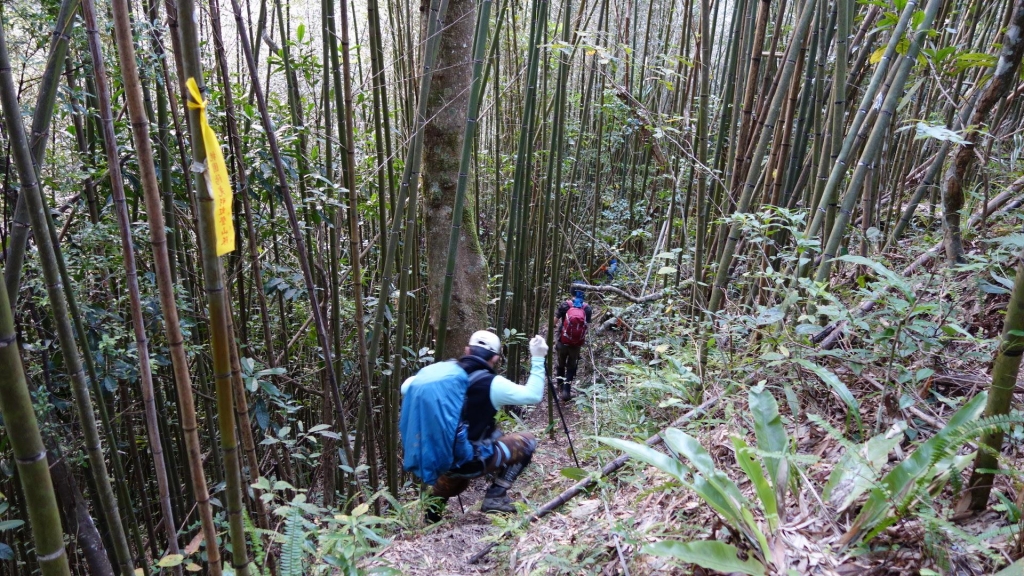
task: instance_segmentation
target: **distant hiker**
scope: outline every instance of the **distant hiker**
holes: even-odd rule
[[[427,367],[405,381],[401,388],[403,399],[400,426],[404,451],[404,467],[432,487],[432,494],[442,501],[427,508],[426,521],[432,523],[440,521],[448,498],[461,494],[469,485],[471,479],[494,473],[494,479],[481,504],[481,512],[516,512],[507,491],[530,462],[537,443],[535,437],[528,432],[503,434],[494,421],[497,413],[504,406],[537,404],[542,400],[545,380],[545,357],[549,349],[543,337],[536,336],[528,343],[532,358],[530,375],[524,387],[494,373],[502,360],[500,339],[490,331],[477,331],[471,337],[464,356],[457,361],[439,362]]]
[[[582,291],[576,290],[571,298],[563,302],[555,312],[556,320],[560,322],[555,349],[557,353],[556,374],[559,384],[559,397],[563,400],[569,400],[571,396],[571,382],[575,379],[581,348],[585,342],[587,329],[592,319],[592,313],[590,305],[584,302],[584,295]]]
[[[607,268],[605,272],[608,283],[611,283],[614,279],[618,266],[618,261],[616,257],[612,257],[608,263]]]
[[[618,264],[617,258],[613,256],[607,262],[603,264],[592,274],[592,278],[597,278],[603,276],[607,283],[612,283],[617,272]]]

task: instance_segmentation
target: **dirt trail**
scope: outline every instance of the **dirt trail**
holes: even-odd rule
[[[475,565],[468,565],[465,561],[485,544],[484,538],[500,534],[502,529],[495,525],[495,519],[479,512],[479,504],[489,483],[487,478],[474,479],[468,490],[461,495],[463,510],[456,498],[450,500],[443,521],[436,526],[407,532],[395,537],[393,543],[379,553],[374,564],[389,566],[407,575],[455,575],[488,574],[502,571],[505,561],[503,553],[493,553]],[[574,482],[560,473],[563,468],[575,467],[556,409],[555,416],[556,426],[554,438],[544,432],[549,423],[546,398],[540,405],[525,408],[523,422],[514,429],[531,431],[539,438],[539,445],[530,465],[510,491],[510,496],[515,500],[537,508]],[[573,443],[579,448],[578,434],[587,434],[576,425],[582,415],[571,400],[568,406],[563,405],[563,412],[573,437]],[[582,467],[587,468],[589,463],[581,461]],[[512,427],[505,427],[506,431],[512,431]]]

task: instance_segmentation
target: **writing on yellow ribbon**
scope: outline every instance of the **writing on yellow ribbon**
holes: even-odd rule
[[[187,102],[188,108],[200,110],[200,127],[206,152],[206,160],[204,174],[207,186],[214,201],[216,244],[216,254],[220,256],[235,250],[235,234],[232,213],[232,191],[224,158],[213,129],[209,126],[205,110],[206,106],[194,78],[188,78],[187,85],[191,98]]]

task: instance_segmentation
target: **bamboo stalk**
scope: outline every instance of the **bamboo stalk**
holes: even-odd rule
[[[133,576],[133,562],[108,474],[84,371],[75,341],[74,330],[69,320],[68,305],[61,287],[60,274],[48,225],[42,195],[36,178],[35,167],[24,128],[20,120],[21,116],[2,27],[0,27],[0,97],[5,114],[10,144],[21,183],[21,193],[25,199],[39,254],[49,300],[55,320],[59,340],[85,440],[85,445],[96,490],[98,507],[109,530],[121,576]]]
[[[143,315],[133,243],[113,123],[113,116],[102,51],[99,41],[93,0],[82,0],[82,10],[87,29],[102,133],[108,164],[114,208],[118,223],[134,334],[139,363],[139,375],[147,433],[153,461],[168,554],[178,554],[177,529],[170,500],[168,478],[158,421],[148,343]],[[119,54],[123,73],[136,66],[132,32],[126,0],[113,0],[112,5]],[[142,105],[137,68],[135,74],[135,93],[130,96],[136,109],[131,112],[133,127],[138,126],[146,131],[144,137],[148,145],[148,121]],[[144,168],[152,171],[153,165],[151,152]],[[181,568],[179,564],[173,571],[180,576]],[[151,184],[156,185],[155,174]]]
[[[219,434],[224,466],[226,507],[232,553],[231,562],[237,576],[248,576],[250,562],[248,557],[243,516],[243,503],[240,465],[231,379],[230,347],[234,344],[228,321],[229,308],[221,259],[216,254],[216,231],[214,202],[203,172],[193,171],[198,206],[195,216],[198,221],[199,238],[210,329],[210,349],[213,360]],[[181,52],[177,55],[187,78],[195,79],[201,94],[206,90],[199,57],[198,24],[199,18],[193,0],[177,0]],[[192,95],[185,95],[189,99],[188,114],[194,166],[207,170],[205,166],[207,156],[200,120],[204,103],[192,101]]]
[[[221,574],[220,555],[207,482],[203,469],[202,448],[199,437],[191,380],[174,290],[174,283],[160,189],[154,168],[152,146],[149,136],[149,122],[142,108],[142,96],[132,37],[125,16],[126,0],[114,0],[115,27],[125,94],[131,120],[136,153],[138,158],[146,209],[160,304],[177,393],[180,424],[183,433],[192,488],[206,543],[208,570],[212,576]],[[169,175],[166,170],[165,161],[160,161],[164,179],[169,185]]]
[[[47,459],[18,349],[13,316],[5,285],[0,282],[0,370],[4,375],[0,380],[0,410],[13,452],[17,473],[24,495],[24,507],[27,511],[38,563],[43,576],[71,576],[64,544],[64,535]],[[7,61],[6,45],[0,32],[0,61]]]
[[[477,18],[478,22],[474,40],[475,47],[472,58],[473,66],[470,98],[462,144],[462,149],[456,189],[455,202],[452,213],[451,233],[449,239],[448,254],[443,287],[443,293],[440,303],[440,313],[437,331],[437,350],[444,351],[445,347],[455,268],[463,224],[464,206],[470,161],[482,95],[482,84],[481,77],[484,52],[487,42],[490,13],[492,0],[482,0]]]

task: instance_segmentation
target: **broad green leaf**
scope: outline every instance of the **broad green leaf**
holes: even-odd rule
[[[668,428],[661,436],[673,452],[687,459],[696,471],[709,478],[715,475],[717,471],[710,455],[695,438],[676,428]]]
[[[671,557],[690,564],[695,564],[707,569],[725,573],[740,573],[752,576],[762,576],[765,572],[764,565],[752,558],[745,560],[740,560],[738,556],[738,549],[732,545],[716,541],[695,541],[689,542],[664,541],[643,546],[642,551],[648,554]]]
[[[854,255],[843,255],[836,258],[838,260],[848,262],[852,264],[868,267],[875,271],[878,275],[883,277],[887,280],[888,284],[900,291],[905,296],[912,294],[912,288],[908,282],[903,278],[890,270],[880,263],[865,257]]]
[[[860,496],[874,485],[881,470],[888,460],[888,455],[903,439],[902,429],[889,437],[885,434],[880,434],[865,442],[856,453],[846,452],[834,468],[823,490],[822,497],[832,503],[839,511],[843,511],[856,501]]]
[[[23,520],[17,519],[13,519],[0,522],[0,531],[3,531],[15,529],[21,526],[25,523]]]
[[[983,412],[988,392],[982,392],[973,398],[952,416],[945,427],[921,445],[901,463],[890,471],[872,490],[868,499],[853,524],[841,540],[846,546],[864,537],[868,539],[895,522],[896,516],[893,509],[902,510],[909,504],[908,497],[914,494],[922,483],[928,482],[935,477],[937,464],[958,450],[959,446],[950,445],[948,438],[954,430],[978,418]]]
[[[324,424],[319,424],[314,426],[308,430],[307,434],[313,434],[325,430],[329,429],[332,425]]]
[[[922,122],[918,122],[915,127],[916,131],[915,140],[930,138],[941,141],[948,141],[960,145],[966,144],[969,142],[955,131],[946,128],[940,125],[933,125]]]
[[[662,435],[667,445],[679,456],[684,458],[698,471],[694,475],[692,485],[693,490],[719,513],[728,522],[735,528],[748,536],[753,544],[758,544],[757,530],[755,525],[752,531],[747,525],[743,517],[743,512],[747,505],[746,500],[734,482],[716,468],[710,455],[697,440],[678,429],[669,428]]]
[[[160,559],[157,564],[158,567],[166,568],[173,567],[180,565],[184,561],[184,556],[180,554],[170,554]]]
[[[777,528],[779,519],[775,494],[765,477],[761,466],[754,458],[753,452],[741,437],[733,435],[731,439],[734,447],[736,460],[753,485],[758,498],[769,524],[769,529],[774,532]]]
[[[597,437],[597,440],[623,452],[636,459],[647,463],[680,480],[684,481],[688,473],[684,466],[677,460],[643,444],[617,438]]]
[[[587,472],[580,468],[570,467],[560,469],[560,474],[570,479],[578,481],[581,480],[587,476]]]
[[[748,392],[748,402],[754,422],[754,429],[758,446],[763,452],[780,453],[788,453],[789,440],[778,409],[778,405],[773,395],[762,387],[757,387]],[[780,476],[780,459],[776,457],[765,457],[764,462],[772,483],[776,490],[784,489],[788,479]]]
[[[741,513],[747,529],[744,531],[753,543],[757,544],[762,552],[764,558],[770,563],[773,561],[772,556],[771,549],[768,544],[767,540],[757,523],[748,507],[743,507]]]

